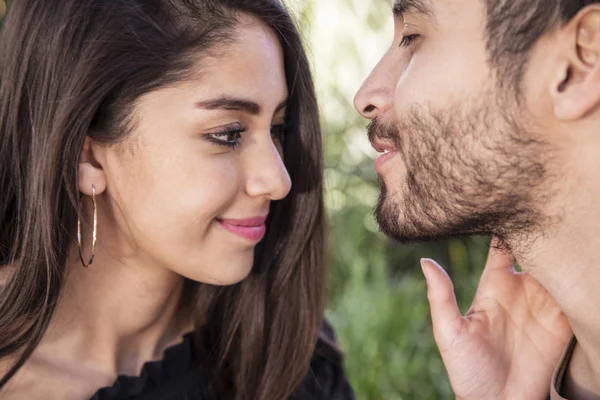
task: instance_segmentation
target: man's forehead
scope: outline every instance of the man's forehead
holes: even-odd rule
[[[393,8],[393,12],[395,16],[399,17],[408,12],[421,14],[428,15],[432,15],[432,5],[430,0],[394,0]]]

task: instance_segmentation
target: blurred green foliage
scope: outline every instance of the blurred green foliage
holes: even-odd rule
[[[485,263],[488,241],[485,237],[405,246],[394,244],[379,233],[372,214],[380,191],[373,165],[374,154],[366,138],[366,121],[357,114],[352,104],[353,96],[393,39],[393,24],[390,0],[288,0],[289,4],[296,14],[312,58],[324,127],[326,162],[325,184],[330,233],[329,240],[330,263],[328,316],[336,329],[341,344],[346,353],[346,368],[359,400],[435,399],[449,399],[453,397],[443,365],[433,339],[426,288],[419,261],[423,257],[434,258],[446,268],[452,277],[461,309],[466,312],[473,297],[481,270]]]
[[[2,25],[2,21],[6,12],[7,8],[7,5],[5,0],[0,0],[0,28]]]
[[[452,277],[461,309],[465,312],[473,296],[481,269],[485,262],[488,242],[486,238],[473,238],[407,246],[393,244],[378,232],[372,213],[379,192],[377,178],[373,168],[373,155],[366,138],[366,122],[355,111],[352,104],[353,95],[392,40],[393,30],[390,0],[287,0],[296,15],[307,43],[314,67],[324,126],[326,160],[325,183],[330,232],[329,241],[330,264],[328,317],[336,329],[339,340],[346,353],[345,364],[358,400],[398,400],[403,399],[432,400],[453,398],[443,365],[434,344],[424,281],[419,265],[420,257],[434,258],[446,267]]]

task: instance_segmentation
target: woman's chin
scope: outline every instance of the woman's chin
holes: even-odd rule
[[[253,258],[251,261],[245,261],[224,263],[218,266],[203,270],[192,270],[187,273],[182,273],[183,276],[193,281],[206,284],[218,286],[225,286],[234,285],[242,281],[248,277],[251,272],[253,263]]]

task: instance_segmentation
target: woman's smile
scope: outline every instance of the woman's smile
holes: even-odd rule
[[[261,216],[257,217],[253,217],[244,219],[216,219],[225,230],[245,239],[254,242],[259,242],[266,235],[266,222],[267,216]]]

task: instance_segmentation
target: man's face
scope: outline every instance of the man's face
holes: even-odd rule
[[[539,214],[533,205],[542,197],[541,187],[546,175],[544,155],[546,144],[538,137],[528,131],[526,113],[519,105],[511,84],[496,81],[494,68],[489,64],[485,32],[486,14],[482,0],[395,0],[395,35],[393,44],[363,85],[356,97],[355,104],[359,112],[372,121],[369,130],[369,138],[378,152],[389,151],[376,161],[376,168],[381,180],[382,193],[376,211],[377,219],[383,232],[401,242],[409,242],[475,234],[494,234],[504,236],[533,227],[539,220]]]

